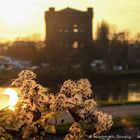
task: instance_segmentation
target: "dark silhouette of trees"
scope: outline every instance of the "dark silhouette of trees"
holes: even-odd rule
[[[27,41],[29,42],[23,41],[16,41],[12,43],[12,44],[8,49],[8,56],[10,56],[17,59],[24,60],[29,60],[33,62],[34,61],[36,61],[37,57],[37,50],[35,46],[35,43],[33,42]]]
[[[96,49],[95,50],[98,55],[98,59],[103,59],[105,62],[107,66],[107,68],[112,69],[114,65],[119,65],[123,67],[124,70],[127,66],[128,54],[128,49],[129,41],[128,37],[129,33],[125,31],[116,33],[114,29],[112,28],[111,30],[111,27],[107,22],[103,21],[102,22],[98,24],[97,31],[97,38],[95,42]]]
[[[110,28],[108,23],[104,21],[102,21],[99,25],[98,23],[97,31],[97,35],[96,44],[99,49],[100,54],[103,59],[106,59],[108,53],[109,43]]]
[[[138,42],[140,43],[140,33],[137,33],[135,39],[135,43],[139,43]]]
[[[124,69],[127,63],[128,46],[127,34],[124,32],[118,32],[120,33],[116,33],[114,34],[110,44],[109,55],[109,66],[112,67],[114,65],[120,65],[124,67]]]

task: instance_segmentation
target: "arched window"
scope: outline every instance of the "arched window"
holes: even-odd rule
[[[75,49],[79,48],[78,47],[78,42],[76,41],[72,43],[74,44],[71,46]]]
[[[78,27],[77,23],[76,25],[75,23],[73,26],[73,32],[75,33],[79,32]]]

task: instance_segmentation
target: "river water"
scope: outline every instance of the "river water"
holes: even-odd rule
[[[140,81],[135,81],[131,82],[127,81],[121,81],[117,82],[110,82],[104,83],[106,82],[100,83],[91,84],[94,86],[92,88],[94,97],[97,102],[100,101],[106,101],[110,102],[115,101],[140,101]],[[9,97],[8,95],[2,94],[7,87],[0,87],[0,110],[8,105]],[[51,88],[49,89],[53,89],[55,88]],[[55,91],[57,90],[56,88]]]
[[[94,96],[97,101],[101,100],[104,101],[112,102],[113,101],[140,101],[140,81],[131,82],[127,81],[123,81],[121,82],[114,83],[100,84],[95,84],[95,86],[93,86],[93,90]]]

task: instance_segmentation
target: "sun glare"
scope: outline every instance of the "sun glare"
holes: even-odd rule
[[[24,22],[24,18],[23,14],[16,12],[16,10],[13,11],[9,14],[12,16],[4,15],[3,17],[3,21],[8,25],[13,26],[14,25],[18,25]]]
[[[14,25],[16,26],[23,23],[24,22],[25,22],[27,14],[26,11],[27,13],[28,4],[27,6],[26,0],[25,1],[17,0],[8,1],[10,0],[3,0],[5,1],[0,1],[1,5],[0,6],[1,11],[0,13],[0,17],[5,24],[13,26]]]
[[[17,91],[13,90],[15,89],[8,88],[4,90],[3,94],[10,96],[9,97],[9,101],[8,105],[10,110],[15,110],[14,106],[15,106],[18,101],[18,98]]]

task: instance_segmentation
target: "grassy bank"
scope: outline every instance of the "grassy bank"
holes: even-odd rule
[[[126,127],[131,127],[140,126],[140,117],[138,116],[130,116],[122,118],[121,117],[117,118],[114,118],[113,121],[113,125],[111,129],[121,128]],[[68,133],[69,129],[69,127],[73,124],[71,123],[63,123],[65,124],[61,124],[57,126],[58,133],[63,134],[64,134]]]
[[[114,101],[110,102],[106,101],[98,101],[98,105],[101,106],[112,106],[125,105],[133,105],[140,104],[140,101]]]
[[[121,117],[113,119],[114,125],[113,123],[113,128],[120,127],[125,127],[136,126],[140,126],[140,116],[139,115],[137,116],[130,116],[122,118]]]

